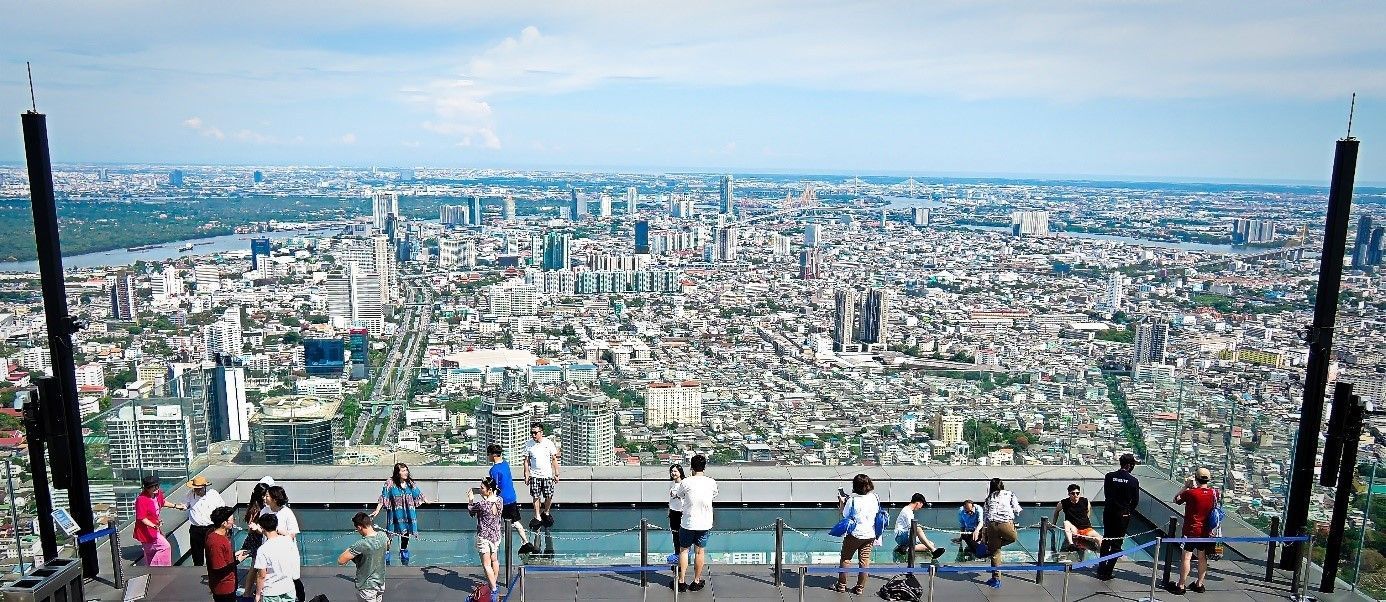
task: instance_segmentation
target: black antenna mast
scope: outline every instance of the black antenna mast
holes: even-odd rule
[[[1355,110],[1355,93],[1353,93],[1351,99],[1350,109],[1347,128],[1347,134],[1345,139],[1352,139],[1351,132],[1352,123]]]
[[[33,112],[37,113],[36,103],[32,75],[32,71],[30,63],[26,61],[26,71],[28,72],[29,88],[31,95],[31,106]]]

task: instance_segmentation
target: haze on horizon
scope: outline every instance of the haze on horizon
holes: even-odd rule
[[[1386,4],[1266,2],[1253,10],[1188,2],[1158,3],[880,2],[847,6],[832,2],[543,4],[409,1],[333,10],[301,3],[244,2],[208,10],[180,3],[147,1],[108,5],[62,2],[11,9],[0,23],[0,111],[15,119],[0,130],[0,161],[22,161],[18,114],[30,106],[23,62],[33,61],[39,108],[49,115],[54,158],[61,162],[349,165],[945,175],[949,174],[1068,175],[1255,181],[1327,182],[1334,140],[1344,135],[1349,95],[1359,93],[1354,135],[1364,140],[1357,181],[1386,182],[1386,153],[1372,152],[1386,131]]]

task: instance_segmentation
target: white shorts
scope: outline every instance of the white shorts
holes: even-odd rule
[[[479,554],[485,554],[498,555],[499,545],[500,545],[498,541],[492,541],[481,537],[476,537],[476,548]]]

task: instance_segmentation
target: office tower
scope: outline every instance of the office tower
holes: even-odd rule
[[[835,308],[833,330],[833,350],[839,352],[858,351],[859,347],[856,343],[857,333],[859,329],[858,314],[860,303],[860,295],[855,289],[843,289],[835,292]]]
[[[515,223],[517,220],[516,206],[513,196],[507,195],[504,200],[503,211],[503,221],[507,223]]]
[[[218,292],[221,288],[219,268],[213,264],[200,264],[194,267],[195,284],[197,289],[198,294],[208,294]]]
[[[399,214],[398,201],[398,197],[396,193],[381,192],[372,194],[372,207],[373,225],[377,230],[384,231],[388,217],[392,215],[398,218]]]
[[[1238,218],[1232,221],[1232,240],[1234,245],[1253,244],[1273,241],[1275,237],[1276,222],[1268,220]]]
[[[803,248],[799,255],[799,278],[803,280],[812,280],[821,278],[822,274],[822,257],[819,249],[813,248]]]
[[[1118,272],[1113,272],[1109,277],[1106,287],[1104,291],[1100,308],[1105,311],[1114,313],[1122,309],[1124,302],[1124,282],[1122,274]]]
[[[889,222],[888,207],[882,207],[880,214],[880,230],[885,231],[889,229]]]
[[[635,223],[634,232],[634,245],[636,254],[650,254],[649,231],[649,224],[648,220],[640,220]]]
[[[1376,266],[1382,265],[1383,261],[1383,255],[1386,254],[1386,227],[1380,227],[1373,228],[1369,243],[1368,258],[1369,265]]]
[[[579,187],[570,189],[569,218],[572,222],[580,221],[585,217],[587,212],[586,203],[582,196],[582,191]]]
[[[351,328],[347,339],[351,365],[350,380],[361,380],[368,377],[369,341],[369,330],[362,328]]]
[[[442,205],[440,209],[440,223],[445,226],[464,226],[468,224],[470,220],[470,211],[467,206],[459,205]]]
[[[543,244],[543,239],[537,232],[530,235],[530,250],[529,265],[534,266],[540,266],[544,255]]]
[[[861,325],[861,330],[858,337],[863,351],[872,350],[882,350],[886,349],[889,337],[890,295],[886,289],[872,288],[867,291],[863,303],[860,321]]]
[[[1011,214],[1011,227],[1013,236],[1030,236],[1047,234],[1049,230],[1048,221],[1049,215],[1047,211],[1018,211]]]
[[[1351,268],[1360,270],[1371,266],[1370,255],[1372,248],[1371,240],[1373,228],[1373,218],[1368,215],[1361,215],[1359,219],[1353,246]]]
[[[487,288],[487,313],[500,317],[523,316],[531,316],[536,315],[539,305],[539,288],[518,279],[512,279]]]
[[[817,224],[809,224],[804,227],[804,245],[807,247],[820,247],[823,241],[823,230],[821,226]]]
[[[690,198],[678,195],[671,195],[670,200],[670,208],[672,217],[683,219],[688,219],[694,217],[694,201]]]
[[[251,256],[252,270],[257,270],[261,269],[262,265],[271,255],[271,241],[267,238],[255,238],[251,240]]]
[[[308,338],[302,340],[305,369],[308,375],[341,378],[345,365],[345,344],[342,338]]]
[[[368,329],[371,333],[380,333],[383,328],[383,307],[380,300],[379,285],[380,279],[372,273],[368,273],[355,264],[349,263],[340,271],[329,274],[325,282],[328,295],[328,314],[336,327],[343,328],[355,327]]]
[[[946,447],[950,447],[964,440],[964,428],[965,420],[963,416],[949,413],[936,414],[934,438],[938,440]]]
[[[776,257],[789,257],[791,254],[791,241],[790,237],[776,233],[772,233],[770,237],[772,251],[772,255]]]
[[[474,241],[468,240],[463,244],[461,258],[461,266],[468,268],[476,268],[478,261],[476,245]]]
[[[484,400],[476,410],[475,419],[478,461],[487,461],[485,449],[492,444],[500,445],[507,460],[517,464],[524,461],[523,452],[525,444],[529,439],[529,428],[533,422],[531,410],[525,402],[524,395],[513,387],[518,387],[518,381],[511,381],[516,383],[510,387],[503,386],[497,394]],[[507,380],[520,378],[513,369],[506,369]]]
[[[135,319],[138,315],[137,302],[134,287],[134,276],[128,272],[119,272],[114,277],[110,291],[111,315],[113,319],[126,321]]]
[[[149,474],[171,477],[181,477],[188,474],[188,464],[194,454],[192,447],[193,429],[191,418],[179,403],[165,403],[138,401],[120,407],[106,418],[106,435],[108,439],[107,462],[117,478],[135,478]]]
[[[244,368],[236,366],[232,355],[226,354],[218,354],[213,357],[213,364],[205,386],[207,405],[206,418],[210,442],[231,441],[246,441],[249,437],[247,423],[250,413],[250,406],[247,401]]]
[[[474,226],[481,226],[483,217],[482,212],[482,203],[479,195],[473,194],[470,198],[468,206],[468,224]]]
[[[659,427],[667,424],[690,425],[696,426],[701,424],[703,404],[701,383],[694,381],[679,381],[675,382],[651,382],[645,388],[645,422],[648,427]]]
[[[337,419],[342,400],[318,397],[291,395],[265,399],[250,419],[250,449],[252,461],[257,464],[287,465],[330,465],[334,463],[334,443],[341,438],[341,421]]]
[[[886,289],[870,288],[863,292],[853,289],[838,290],[835,294],[835,309],[833,329],[833,350],[840,352],[863,352],[885,350],[889,337],[890,295]]]
[[[262,171],[257,170],[253,172],[252,178],[254,183],[258,184],[264,182],[264,176]]]
[[[719,229],[716,245],[716,251],[715,260],[721,262],[735,262],[738,258],[738,229],[734,226],[728,226]]]
[[[180,187],[184,185],[184,172],[180,169],[174,169],[169,172],[168,177],[168,185],[174,187]]]
[[[638,193],[636,187],[627,187],[626,194],[626,214],[633,215],[637,213],[638,199]]]
[[[1133,347],[1133,366],[1143,364],[1163,364],[1165,360],[1165,354],[1168,331],[1168,323],[1144,321],[1136,326],[1135,337]]]
[[[566,269],[570,264],[570,253],[571,237],[568,233],[550,232],[545,235],[543,250],[544,248],[542,269],[546,271]]]
[[[161,271],[153,275],[151,279],[152,296],[155,302],[160,302],[176,298],[184,294],[183,282],[177,271],[172,265],[164,266]]]
[[[605,193],[601,193],[599,197],[599,214],[601,218],[608,218],[612,217],[613,211],[612,200],[609,194]]]
[[[911,209],[912,225],[919,227],[926,227],[930,225],[930,209],[921,207],[916,207]]]
[[[732,175],[725,175],[721,178],[719,191],[720,195],[720,213],[728,216],[734,218],[736,214],[734,192],[734,181]]]
[[[612,399],[599,392],[574,392],[564,395],[561,416],[561,463],[567,466],[610,466],[616,464],[614,449],[615,445],[615,416],[617,405]]]

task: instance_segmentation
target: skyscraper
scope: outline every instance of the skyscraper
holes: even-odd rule
[[[1372,231],[1369,243],[1368,256],[1368,263],[1373,266],[1380,266],[1383,262],[1383,255],[1386,255],[1386,227],[1377,226]]]
[[[853,289],[838,290],[835,295],[835,311],[833,331],[833,347],[836,352],[861,352],[885,350],[889,337],[890,295],[888,290],[880,288],[869,288],[864,293]]]
[[[550,232],[545,235],[543,250],[543,262],[542,269],[546,271],[566,269],[570,264],[570,253],[571,237],[568,233]]]
[[[1368,215],[1361,215],[1359,219],[1353,246],[1351,268],[1361,270],[1373,265],[1370,259],[1372,247],[1371,240],[1373,229],[1373,218]]]
[[[469,224],[473,226],[482,226],[482,204],[479,195],[474,194],[470,197],[468,209]]]
[[[843,352],[860,350],[856,342],[856,334],[859,328],[858,313],[860,302],[860,295],[855,289],[842,289],[835,292],[835,308],[833,329],[832,334],[834,351]]]
[[[529,265],[534,266],[540,266],[544,255],[543,244],[543,239],[538,233],[532,233],[530,239],[530,258]]]
[[[258,410],[249,419],[251,461],[264,464],[332,465],[335,461],[334,445],[341,435],[342,422],[338,418],[342,400],[311,396],[292,395],[264,399]]]
[[[698,381],[676,381],[674,382],[651,382],[645,388],[645,421],[648,426],[657,427],[672,423],[682,425],[701,425],[702,407],[702,387]]]
[[[601,193],[599,197],[599,216],[602,218],[610,218],[613,214],[613,209],[612,200],[609,194],[605,193]]]
[[[207,388],[207,419],[210,442],[231,441],[247,441],[250,437],[248,422],[250,410],[246,395],[244,367],[235,366],[232,356],[225,354],[217,354],[213,359],[212,375]]]
[[[372,200],[372,207],[373,225],[377,230],[384,231],[387,224],[388,217],[392,215],[398,219],[399,214],[398,197],[396,193],[383,192],[373,193]]]
[[[1162,321],[1158,322],[1144,321],[1136,326],[1133,348],[1133,366],[1143,364],[1163,364],[1165,360],[1165,354],[1168,331],[1168,324]]]
[[[808,247],[801,250],[799,256],[799,278],[803,280],[812,280],[821,278],[822,264],[822,258],[819,249]]]
[[[478,461],[488,461],[485,450],[489,444],[501,445],[506,460],[517,463],[523,462],[523,452],[525,444],[529,438],[529,428],[532,422],[532,413],[525,402],[524,395],[518,389],[519,374],[513,369],[506,369],[504,384],[496,394],[484,400],[477,409],[474,416],[477,435],[477,445]]]
[[[569,219],[574,222],[583,220],[587,213],[586,203],[582,196],[582,191],[579,187],[570,189]]]
[[[267,238],[253,238],[251,241],[251,254],[252,270],[260,270],[263,262],[269,258],[271,254],[271,241]]]
[[[880,214],[880,230],[885,231],[889,229],[889,215],[887,207],[882,207]]]
[[[117,320],[133,320],[138,316],[137,301],[134,288],[134,277],[131,273],[122,271],[115,275],[110,291],[111,317]]]
[[[168,185],[174,187],[181,187],[184,183],[184,172],[180,169],[174,169],[169,172],[168,177]]]
[[[864,351],[869,350],[884,350],[888,342],[889,334],[889,316],[890,294],[886,289],[872,288],[867,291],[863,303],[861,318],[861,329],[858,337]]]
[[[1047,211],[1018,211],[1011,214],[1011,227],[1013,236],[1030,236],[1047,234],[1049,230],[1048,221],[1049,215]]]
[[[650,254],[649,231],[649,224],[648,220],[640,220],[635,223],[634,232],[634,245],[636,254]]]
[[[106,417],[106,433],[109,445],[106,460],[118,478],[131,478],[151,474],[171,477],[187,475],[188,464],[194,453],[192,448],[193,430],[191,418],[179,403],[164,403],[140,401],[122,406]]]
[[[467,240],[463,245],[461,257],[461,266],[469,268],[476,268],[478,261],[476,243],[471,240]]]
[[[614,401],[600,392],[575,392],[564,395],[561,416],[561,461],[563,465],[576,466],[610,466],[616,464],[614,449],[615,445],[615,412],[617,407]]]
[[[1102,310],[1113,313],[1121,310],[1124,302],[1124,281],[1121,272],[1113,272],[1109,277],[1108,282],[1105,288],[1100,306]]]
[[[503,211],[503,221],[507,223],[513,223],[517,221],[516,205],[513,196],[507,195],[504,200]]]
[[[1276,222],[1268,220],[1239,218],[1232,221],[1232,241],[1234,245],[1252,244],[1273,241],[1275,237]]]
[[[738,229],[734,226],[726,226],[718,230],[716,246],[715,260],[721,262],[735,262],[738,258]]]
[[[442,205],[440,209],[440,222],[445,226],[462,226],[470,223],[470,211],[467,206],[459,205]]]
[[[345,364],[345,344],[342,338],[307,338],[302,340],[305,369],[308,375],[341,378]]]
[[[626,214],[633,215],[637,213],[638,197],[638,193],[636,187],[627,187],[626,194]]]
[[[329,274],[325,283],[327,291],[328,314],[336,327],[343,328],[366,328],[375,334],[383,330],[383,310],[379,289],[380,280],[375,274],[367,272],[354,263],[349,263],[340,271]]]
[[[720,213],[734,218],[736,213],[735,207],[734,188],[734,181],[732,175],[725,175],[721,177],[720,186]]]
[[[804,245],[807,247],[821,247],[823,234],[821,225],[816,224],[809,224],[804,227]]]
[[[921,207],[915,207],[911,209],[912,224],[917,227],[926,227],[930,225],[930,209]]]

